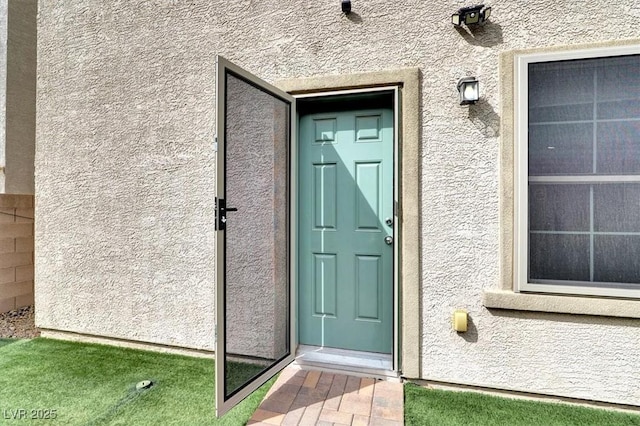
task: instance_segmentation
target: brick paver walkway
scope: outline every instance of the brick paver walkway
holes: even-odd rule
[[[403,384],[376,380],[372,378],[362,378],[316,371],[306,371],[294,366],[290,366],[283,370],[278,379],[266,396],[248,424],[253,425],[382,425],[394,426],[403,424]]]

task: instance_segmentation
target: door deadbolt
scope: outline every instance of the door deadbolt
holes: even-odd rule
[[[388,245],[394,244],[393,243],[393,237],[391,236],[387,236],[384,238],[384,242]]]
[[[386,225],[391,226],[393,225],[393,218],[389,217],[388,216],[385,220]]]

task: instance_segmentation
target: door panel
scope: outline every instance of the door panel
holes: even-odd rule
[[[295,101],[288,95],[272,87],[223,59],[218,57],[217,84],[218,105],[217,202],[217,278],[216,307],[217,313],[216,336],[216,414],[220,416],[276,373],[293,359],[292,318],[292,300],[289,267],[289,151]]]
[[[385,217],[393,218],[393,113],[391,109],[382,109],[306,115],[300,118],[299,167],[299,310],[300,343],[348,349],[386,353],[392,353],[393,320],[393,246],[385,244],[384,237],[393,235],[393,227],[385,223]]]
[[[381,321],[382,303],[382,290],[381,286],[382,282],[382,256],[360,255],[356,255],[356,278],[355,282],[356,302],[356,309],[355,318],[358,320],[376,320]]]
[[[313,164],[313,189],[312,187],[314,209],[313,213],[315,229],[335,229],[337,216],[337,165],[334,163],[322,163],[320,164]]]
[[[313,294],[314,315],[323,315],[332,317],[336,317],[337,307],[337,261],[336,254],[317,253],[313,255],[313,276],[312,280]]]
[[[381,162],[355,162],[355,184],[354,191],[356,211],[356,230],[370,230],[381,231],[380,226],[381,203],[382,199],[381,188],[382,181]]]

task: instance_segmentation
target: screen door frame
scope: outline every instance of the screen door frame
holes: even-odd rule
[[[264,81],[220,56],[216,56],[216,141],[214,147],[216,154],[216,291],[215,299],[216,315],[215,392],[216,417],[222,416],[294,360],[297,346],[297,333],[295,325],[296,311],[296,237],[296,227],[295,206],[297,206],[295,181],[291,174],[296,170],[297,146],[297,123],[296,98]],[[289,104],[289,155],[287,179],[288,193],[288,203],[286,207],[288,216],[288,285],[289,299],[288,314],[289,346],[287,355],[250,380],[228,398],[225,394],[225,375],[226,343],[225,339],[226,317],[225,291],[226,253],[226,231],[218,226],[219,222],[218,200],[226,198],[225,190],[226,154],[225,148],[227,101],[226,86],[227,75],[232,75],[264,92]]]

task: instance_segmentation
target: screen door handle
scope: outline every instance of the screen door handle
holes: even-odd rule
[[[216,198],[216,218],[217,230],[226,230],[226,224],[227,220],[226,216],[227,212],[233,211],[234,212],[238,210],[237,208],[227,208],[225,199],[220,198]]]

